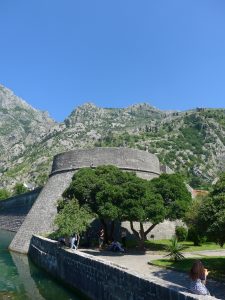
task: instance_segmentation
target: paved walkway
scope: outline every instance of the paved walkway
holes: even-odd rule
[[[159,259],[165,256],[163,255],[158,255],[154,252],[147,251],[145,254],[136,252],[137,253],[130,253],[120,254],[112,252],[106,251],[101,251],[89,249],[80,250],[92,255],[97,256],[102,259],[109,261],[132,270],[145,276],[149,278],[158,277],[177,286],[189,288],[189,283],[190,281],[187,274],[147,264],[152,260]],[[211,280],[207,280],[207,286],[213,296],[217,299],[225,299],[225,284]],[[213,251],[201,251],[185,253],[185,257],[195,257],[199,255],[212,256],[225,256],[225,250]]]

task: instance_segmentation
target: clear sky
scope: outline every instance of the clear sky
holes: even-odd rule
[[[55,120],[62,121],[76,107],[86,102],[92,102],[101,107],[125,107],[135,103],[146,102],[161,109],[175,109],[182,110],[195,107],[225,107],[225,0],[18,0],[0,0],[0,83],[11,89],[35,108],[48,111]]]

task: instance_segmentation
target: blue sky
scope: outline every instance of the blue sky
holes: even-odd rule
[[[225,107],[225,0],[219,0],[74,0],[0,0],[0,83],[8,87],[34,107],[43,110],[47,110],[54,119],[61,121],[76,107],[86,102],[92,102],[101,107],[125,107],[135,103],[146,102],[161,109],[176,109],[181,110],[197,107]]]

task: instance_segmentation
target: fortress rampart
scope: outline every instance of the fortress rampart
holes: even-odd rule
[[[160,172],[160,166],[158,158],[154,155],[144,151],[128,148],[96,148],[92,149],[80,149],[59,154],[54,157],[54,159],[50,176],[60,173],[71,171],[75,171],[85,167],[96,167],[100,165],[114,165],[123,170],[136,172],[141,177],[148,179],[159,176]]]
[[[69,185],[74,172],[84,167],[96,167],[100,165],[114,165],[123,170],[130,171],[135,171],[138,176],[147,179],[151,179],[160,175],[160,166],[158,158],[154,155],[144,151],[127,148],[95,148],[93,149],[78,149],[60,154],[55,156],[53,161],[52,170],[48,181],[42,190],[38,197],[18,231],[9,247],[11,250],[22,253],[27,253],[29,248],[31,238],[33,234],[39,234],[44,235],[54,231],[54,219],[57,213],[57,201],[61,196],[63,192]]]
[[[32,191],[19,195],[11,197],[5,200],[1,200],[0,203],[0,228],[3,229],[12,231],[17,232],[24,221],[26,217],[37,198],[41,190],[41,188],[39,188]]]

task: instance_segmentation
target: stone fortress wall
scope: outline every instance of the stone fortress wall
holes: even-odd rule
[[[23,194],[8,198],[8,199],[0,201],[0,228],[3,229],[11,231],[17,232],[24,221],[26,217],[37,198],[42,188],[38,188],[34,190]]]
[[[46,235],[54,230],[54,226],[53,222],[57,212],[57,200],[61,197],[62,193],[68,186],[75,171],[85,167],[96,167],[100,165],[114,165],[125,171],[134,171],[139,176],[145,179],[151,179],[159,176],[161,172],[158,158],[154,155],[144,151],[127,148],[95,148],[93,149],[78,149],[60,154],[56,155],[53,161],[52,170],[48,181],[40,193],[38,197],[18,231],[10,245],[10,249],[17,252],[26,253],[28,252],[30,241],[33,234],[37,234]],[[156,227],[155,230],[150,234],[155,234],[155,238],[164,238],[173,235],[175,226],[174,223],[166,223]]]

